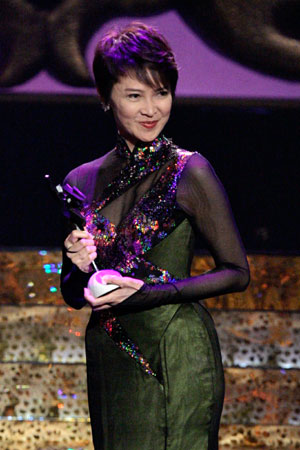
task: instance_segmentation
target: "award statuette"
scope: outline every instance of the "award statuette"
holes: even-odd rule
[[[55,194],[55,198],[59,200],[63,214],[69,221],[75,225],[76,229],[80,230],[84,230],[86,222],[84,217],[82,216],[81,212],[86,201],[86,197],[77,187],[66,184],[63,186],[60,184],[57,185],[53,184],[49,175],[44,175],[50,187],[51,191]],[[88,287],[95,298],[100,297],[110,292],[119,288],[119,286],[114,284],[104,284],[101,278],[105,275],[116,276],[123,276],[118,272],[114,270],[103,270],[99,271],[95,262],[93,260],[92,264],[96,272],[89,278]]]

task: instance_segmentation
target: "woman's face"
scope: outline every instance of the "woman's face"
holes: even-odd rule
[[[163,129],[169,118],[172,104],[172,97],[170,89],[161,86],[152,87],[138,80],[134,74],[122,76],[114,85],[112,89],[110,103],[118,129],[121,135],[125,139],[130,150],[132,151],[137,141],[150,142],[154,140],[160,133]]]

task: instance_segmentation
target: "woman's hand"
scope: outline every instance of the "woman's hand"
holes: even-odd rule
[[[117,284],[120,288],[113,291],[101,297],[97,298],[93,296],[88,288],[85,288],[84,292],[84,296],[87,301],[90,305],[94,311],[99,311],[103,310],[108,309],[121,303],[137,291],[142,287],[144,283],[142,280],[136,279],[129,277],[124,277],[108,276],[102,276],[102,282],[105,284]]]
[[[77,230],[73,230],[68,236],[64,242],[65,247],[67,252],[67,257],[71,259],[72,263],[76,265],[80,270],[87,273],[92,270],[91,263],[97,256],[96,247],[92,235],[86,231]]]

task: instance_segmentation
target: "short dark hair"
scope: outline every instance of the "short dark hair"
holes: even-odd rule
[[[151,86],[163,84],[163,86],[170,88],[173,97],[174,97],[178,78],[178,70],[173,51],[166,40],[163,35],[154,28],[139,22],[134,22],[119,30],[113,29],[103,36],[97,45],[93,63],[93,69],[96,85],[105,105],[109,103],[112,87],[118,81],[121,76],[131,72],[135,73],[139,81],[143,82]]]

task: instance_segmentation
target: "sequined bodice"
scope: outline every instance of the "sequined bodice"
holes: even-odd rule
[[[86,219],[88,231],[93,235],[97,245],[98,257],[97,263],[99,268],[113,268],[125,274],[141,278],[148,282],[160,283],[172,280],[173,276],[165,270],[156,266],[147,260],[146,253],[172,232],[179,220],[176,207],[176,187],[182,171],[187,160],[191,153],[178,150],[171,141],[162,136],[156,139],[151,145],[137,146],[131,153],[124,141],[119,139],[115,151],[126,160],[126,164],[115,179],[110,183],[104,191],[101,199],[94,201],[84,209],[83,213]],[[123,195],[133,187],[144,182],[148,181],[148,177],[156,171],[161,171],[160,176],[137,202],[133,202],[128,212],[117,226],[110,221],[105,215],[105,207]]]

